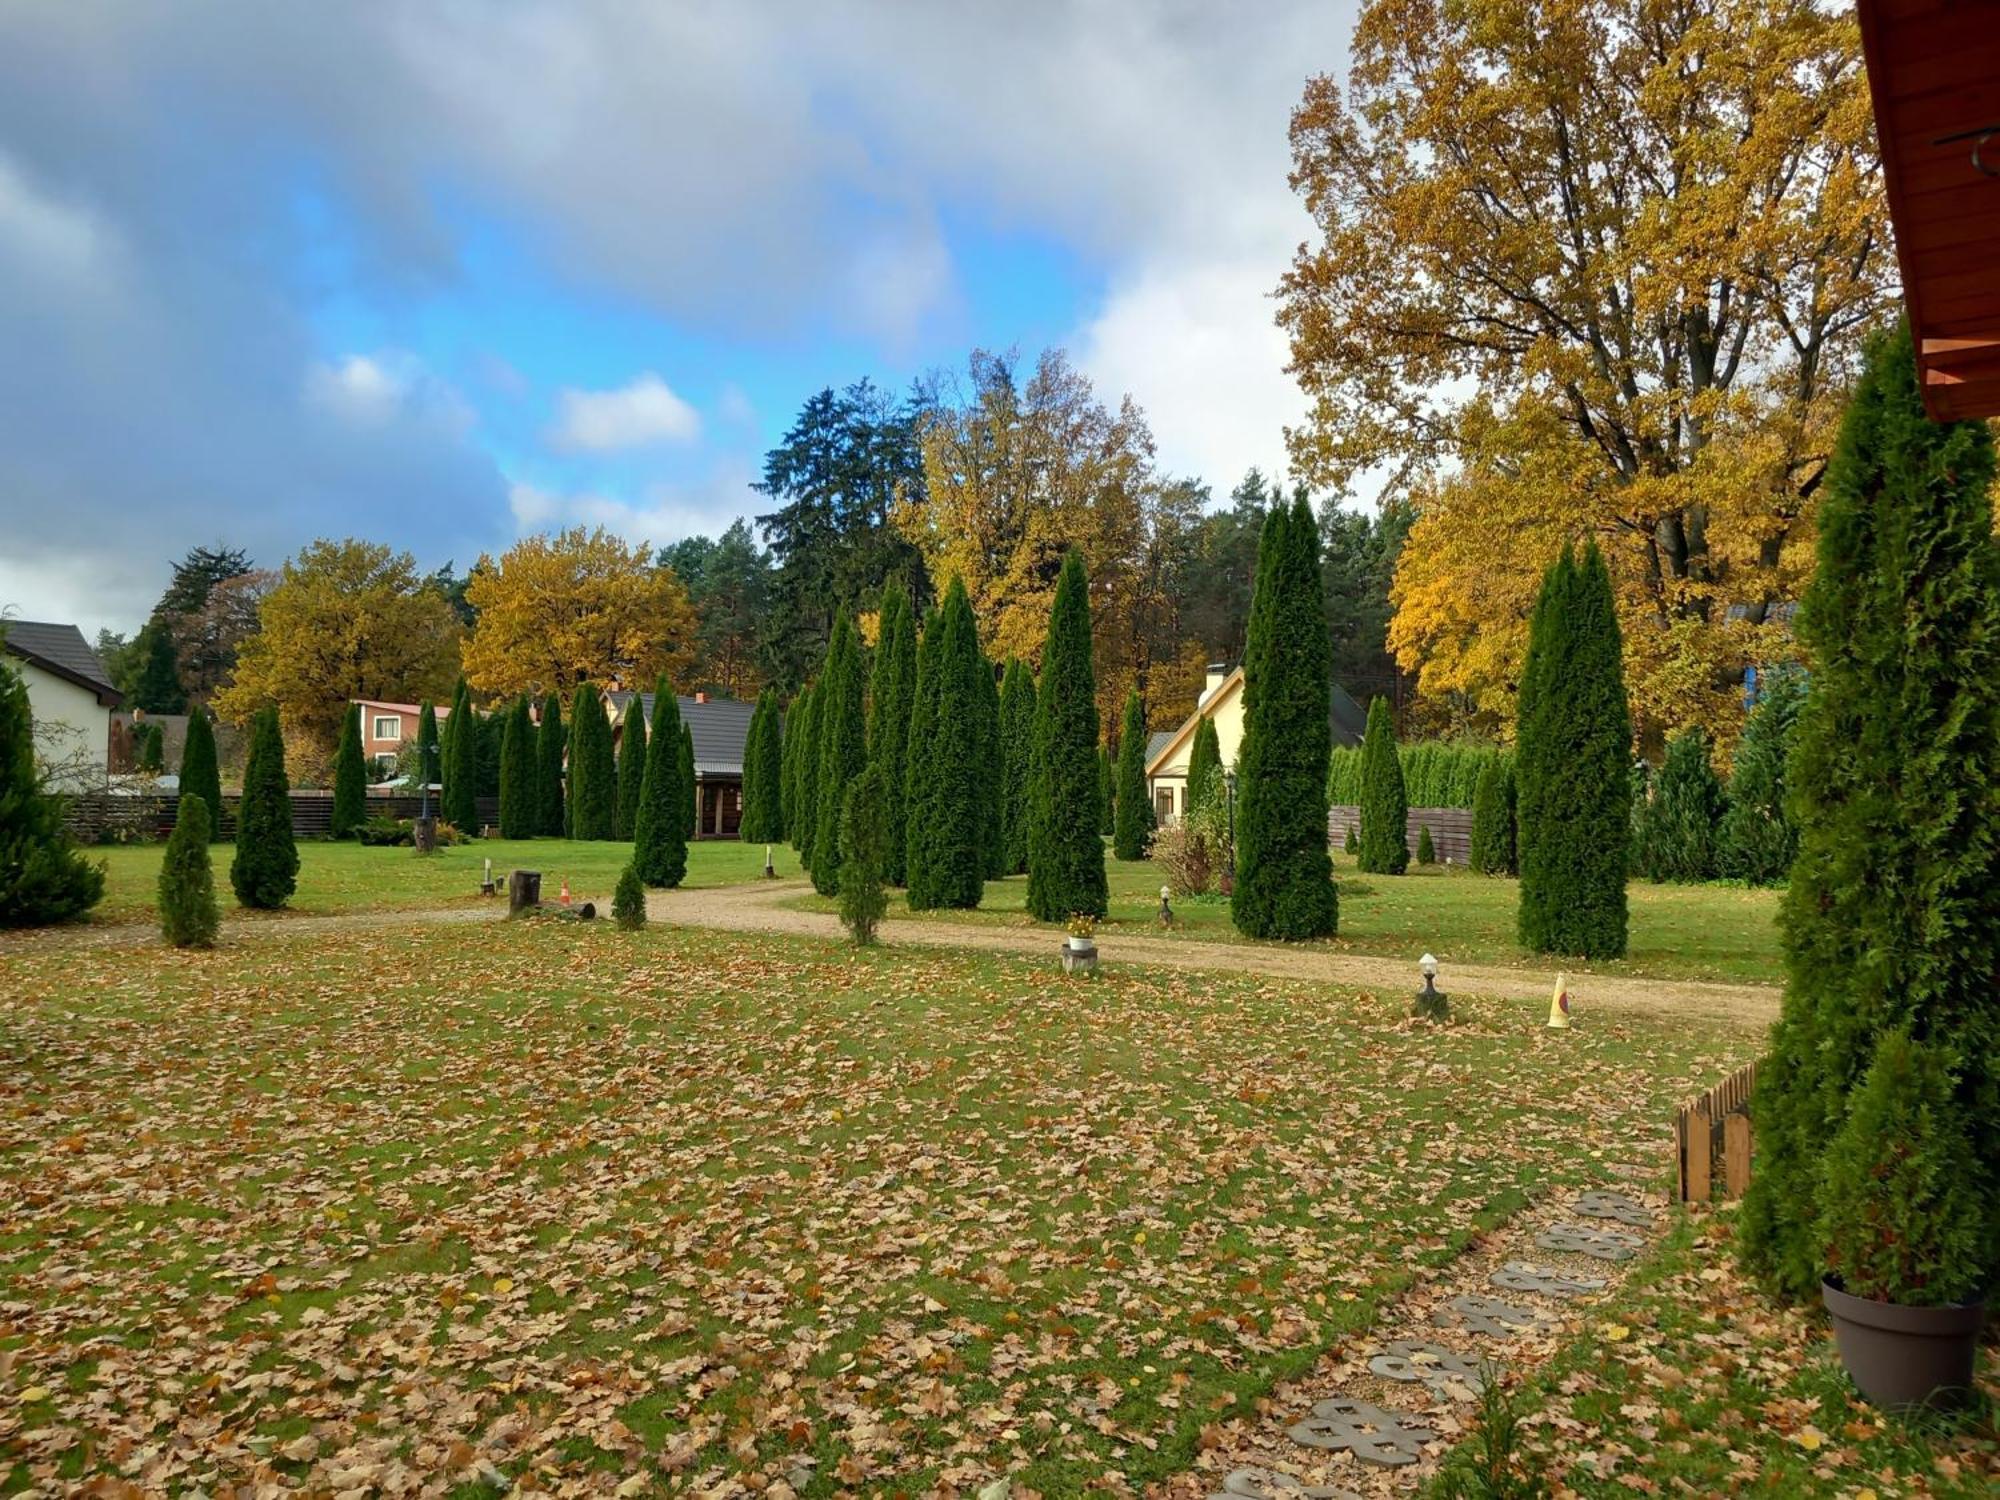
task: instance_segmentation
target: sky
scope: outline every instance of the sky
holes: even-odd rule
[[[1287,185],[1289,115],[1309,73],[1342,69],[1353,0],[1082,0],[1071,3],[692,4],[655,0],[436,0],[423,4],[271,4],[266,0],[21,0],[0,8],[0,614],[133,631],[189,546],[232,544],[270,567],[316,536],[363,536],[461,570],[523,533],[585,523],[662,545],[767,508],[749,484],[807,396],[866,376],[893,388],[984,349],[1066,348],[1109,402],[1129,392],[1149,414],[1162,468],[1227,491],[1247,468],[1284,469],[1283,429],[1301,414],[1271,293],[1311,224]]]

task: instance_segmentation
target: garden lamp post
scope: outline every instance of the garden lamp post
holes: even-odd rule
[[[1438,969],[1438,960],[1427,951],[1418,962],[1423,979],[1423,987],[1416,996],[1411,1013],[1413,1017],[1437,1021],[1446,1020],[1449,1014],[1446,996],[1435,989],[1435,979]]]

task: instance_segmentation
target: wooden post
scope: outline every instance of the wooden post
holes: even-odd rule
[[[540,872],[519,870],[510,873],[508,884],[509,898],[509,914],[514,915],[538,907],[540,899]]]
[[[1711,1168],[1712,1128],[1708,1105],[1704,1099],[1690,1112],[1687,1136],[1687,1201],[1704,1203],[1711,1198]]]
[[[1728,1196],[1740,1198],[1749,1184],[1751,1172],[1752,1140],[1751,1120],[1747,1114],[1736,1112],[1726,1116],[1724,1123],[1724,1183]]]

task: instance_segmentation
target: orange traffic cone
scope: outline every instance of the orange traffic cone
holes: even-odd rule
[[[1569,996],[1567,991],[1566,974],[1559,973],[1551,999],[1549,1013],[1546,1025],[1548,1029],[1569,1029],[1571,1025]]]
[[[560,904],[566,908],[572,904],[572,897],[566,876],[562,881],[560,891]]]

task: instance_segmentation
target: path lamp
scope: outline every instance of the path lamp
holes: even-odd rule
[[[1171,886],[1164,884],[1160,888],[1160,901],[1159,920],[1162,926],[1169,929],[1173,927],[1174,918],[1170,903]]]
[[[1424,983],[1417,995],[1411,1011],[1412,1017],[1443,1022],[1449,1015],[1447,997],[1435,988],[1438,960],[1428,952],[1421,957],[1419,964]]]

